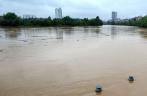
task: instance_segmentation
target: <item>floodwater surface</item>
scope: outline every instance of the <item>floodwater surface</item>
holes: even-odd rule
[[[118,26],[105,26],[107,25],[99,27],[49,27],[27,28],[0,28],[0,96],[98,96],[147,96],[147,75],[147,30],[136,27]],[[100,93],[95,93],[96,86],[101,86],[103,91]],[[129,82],[128,79],[129,75],[134,77],[134,82]]]

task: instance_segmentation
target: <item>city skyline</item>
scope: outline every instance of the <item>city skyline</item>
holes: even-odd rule
[[[123,0],[124,1],[120,0],[93,0],[92,2],[89,0],[83,0],[77,1],[73,0],[69,0],[65,2],[65,0],[59,0],[61,1],[56,0],[52,1],[44,0],[45,1],[37,0],[34,1],[30,0],[1,0],[0,3],[0,15],[6,14],[8,12],[13,12],[17,14],[19,16],[23,16],[23,14],[32,14],[36,16],[37,17],[48,18],[46,17],[51,16],[51,18],[55,18],[55,11],[54,11],[57,6],[60,6],[64,11],[64,15],[62,16],[69,16],[73,18],[93,18],[97,16],[98,16],[103,20],[110,20],[111,18],[112,11],[114,10],[119,13],[118,16],[120,18],[129,18],[142,15],[142,16],[146,15],[146,12],[144,10],[146,6],[145,0]],[[112,1],[114,2],[116,3],[112,3]]]

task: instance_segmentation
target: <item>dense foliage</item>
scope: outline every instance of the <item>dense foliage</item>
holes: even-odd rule
[[[21,20],[20,19],[15,13],[9,13],[11,12],[7,13],[7,14],[3,16],[3,18],[0,22],[1,25],[4,26],[17,26],[21,24]]]
[[[85,18],[83,19],[74,19],[68,16],[65,17],[61,19],[53,19],[52,21],[51,17],[45,18],[47,19],[36,18],[22,19],[19,17],[14,13],[8,12],[10,13],[8,13],[4,15],[3,14],[3,18],[4,19],[0,20],[0,25],[3,26],[99,26],[103,25],[103,23],[98,16],[96,18],[92,19]]]
[[[123,25],[132,26],[136,26],[140,27],[147,28],[147,16],[144,16],[143,18],[139,20],[133,19],[134,20],[130,20],[127,22],[117,22],[113,24],[115,25]]]

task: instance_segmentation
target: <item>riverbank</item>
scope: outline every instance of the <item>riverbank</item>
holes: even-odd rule
[[[65,16],[64,18],[60,19],[57,18],[51,19],[51,17],[45,18],[22,18],[18,17],[15,13],[8,12],[7,14],[3,15],[3,19],[0,20],[0,25],[3,26],[99,26],[103,25],[103,23],[101,19],[100,19],[98,15],[96,18],[90,19],[86,18],[82,19],[77,18],[79,19],[74,19],[69,16]]]
[[[147,16],[145,16],[140,19],[139,20],[133,19],[126,22],[114,22],[113,26],[114,25],[120,25],[133,26],[137,26],[143,28],[147,28]]]

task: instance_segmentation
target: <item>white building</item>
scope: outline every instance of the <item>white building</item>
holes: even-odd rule
[[[57,7],[55,10],[55,18],[62,19],[62,9],[60,8],[58,9]]]
[[[59,13],[57,7],[55,10],[55,18],[58,18],[59,17]]]
[[[62,19],[62,9],[60,8],[58,9],[59,13],[59,18]]]

